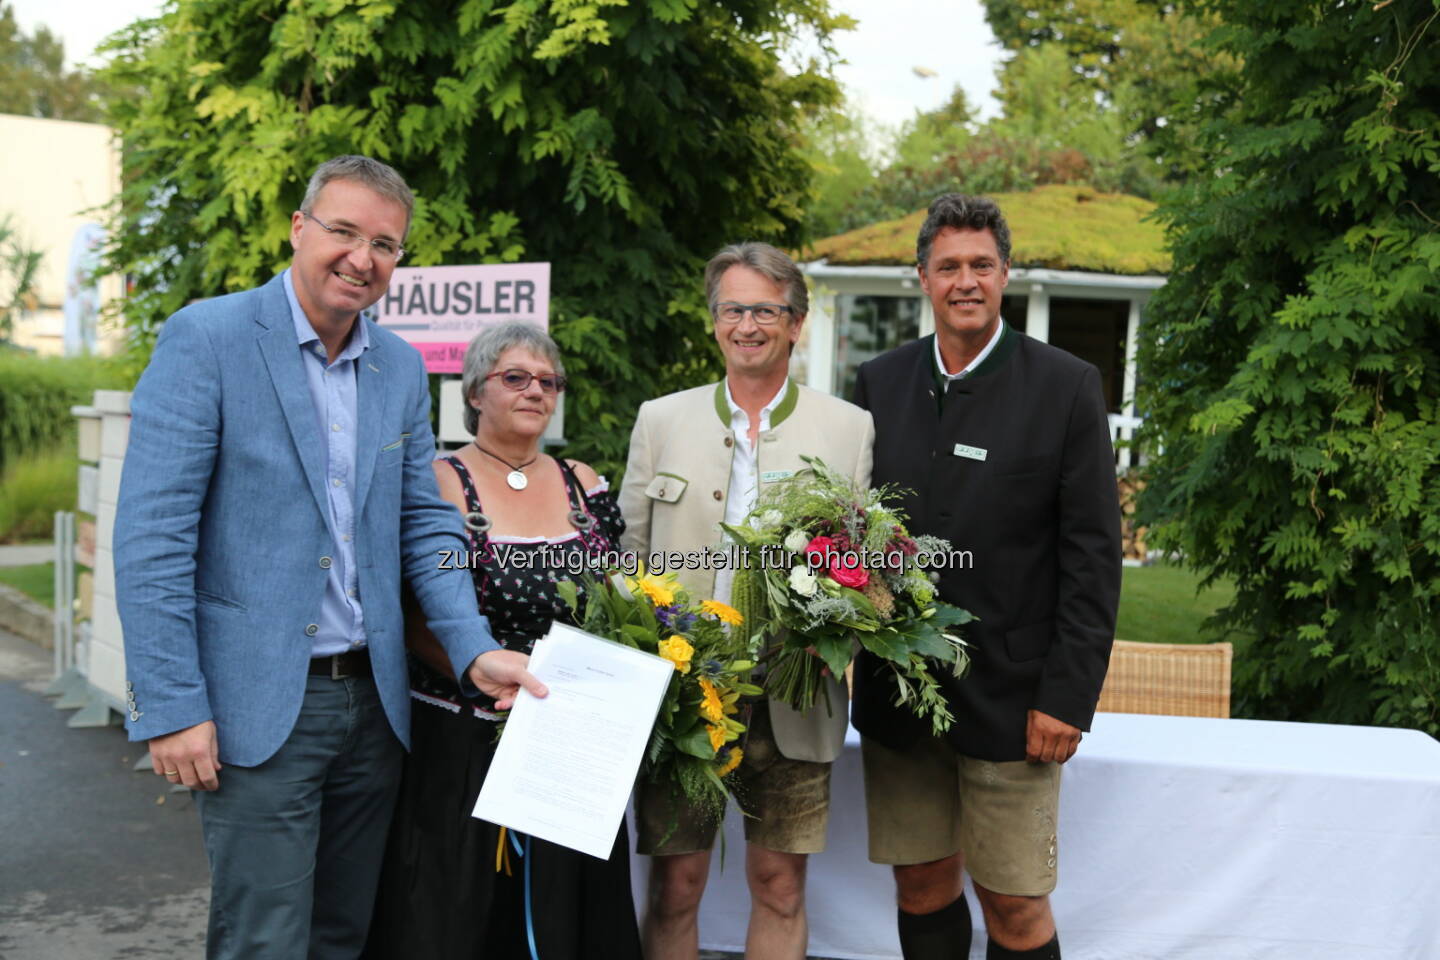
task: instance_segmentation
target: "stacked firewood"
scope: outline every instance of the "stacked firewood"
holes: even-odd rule
[[[1136,495],[1144,488],[1144,481],[1133,473],[1117,477],[1118,490],[1121,509],[1123,557],[1128,560],[1146,561],[1148,557],[1146,542],[1147,527],[1136,525],[1134,519]]]

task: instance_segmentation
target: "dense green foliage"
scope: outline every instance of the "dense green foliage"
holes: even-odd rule
[[[39,26],[31,36],[21,31],[12,4],[0,3],[0,112],[53,119],[98,122],[103,114],[102,98],[103,88],[88,70],[67,68],[63,41],[44,26]]]
[[[1435,0],[1367,4],[1288,0],[1259,4],[1214,0],[1202,9],[1225,23],[1212,39],[1243,64],[1236,87],[1206,108],[1196,141],[1208,169],[1161,209],[1172,231],[1175,263],[1170,280],[1153,301],[1140,343],[1141,406],[1148,414],[1150,440],[1164,443],[1139,504],[1155,545],[1178,550],[1206,580],[1233,579],[1236,593],[1219,622],[1257,635],[1246,656],[1236,660],[1236,688],[1258,716],[1410,726],[1440,734],[1440,263],[1440,8]]]
[[[124,384],[124,375],[113,362],[87,357],[58,358],[42,357],[0,346],[0,469],[12,458],[73,442],[76,422],[70,407],[91,403],[95,389],[118,388]]]
[[[77,474],[79,462],[73,443],[47,450],[31,452],[9,459],[0,473],[0,543],[40,541],[53,539],[55,511],[75,511],[77,503]]]
[[[357,151],[388,161],[406,175],[419,198],[406,263],[421,265],[529,260],[553,263],[551,322],[574,387],[567,395],[568,452],[613,472],[623,461],[629,425],[641,400],[715,375],[719,357],[707,333],[700,274],[705,259],[726,241],[761,239],[793,246],[800,241],[812,175],[795,134],[804,115],[838,96],[829,74],[829,32],[849,22],[829,15],[825,0],[748,0],[720,5],[688,0],[514,0],[419,0],[401,5],[391,0],[179,0],[117,41],[108,81],[144,94],[118,103],[111,118],[126,140],[124,208],[110,264],[136,280],[124,314],[144,359],[155,326],[185,302],[259,284],[288,262],[288,222],[313,167],[332,155]],[[802,41],[822,59],[784,70]]]

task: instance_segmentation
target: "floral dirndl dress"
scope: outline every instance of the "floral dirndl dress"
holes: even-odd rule
[[[365,958],[376,960],[416,957],[527,960],[534,954],[541,960],[642,960],[631,888],[628,833],[623,820],[609,858],[602,860],[534,838],[518,837],[470,814],[495,752],[497,737],[493,700],[463,697],[455,683],[412,656],[412,750],[406,760]],[[471,537],[470,565],[481,613],[488,617],[496,640],[508,649],[528,652],[556,618],[570,623],[570,611],[555,589],[557,582],[575,580],[587,562],[617,549],[625,525],[614,496],[603,486],[584,491],[571,468],[560,459],[575,533],[559,538],[490,538],[474,483],[460,459],[450,458],[465,491]]]

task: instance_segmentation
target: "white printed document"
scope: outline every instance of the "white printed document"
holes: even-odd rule
[[[535,646],[528,668],[549,688],[543,700],[521,689],[471,815],[605,860],[609,856],[674,666],[668,661],[557,622]]]

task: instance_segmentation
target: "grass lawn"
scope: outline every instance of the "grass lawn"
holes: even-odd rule
[[[54,601],[54,562],[42,564],[11,567],[0,567],[0,582],[16,588],[39,602],[47,608],[52,608]]]
[[[1199,643],[1223,638],[1203,636],[1199,626],[1208,616],[1231,600],[1234,590],[1229,583],[1219,583],[1196,595],[1199,577],[1190,571],[1168,563],[1156,563],[1148,567],[1124,567],[1116,637],[1123,640],[1164,643]]]

